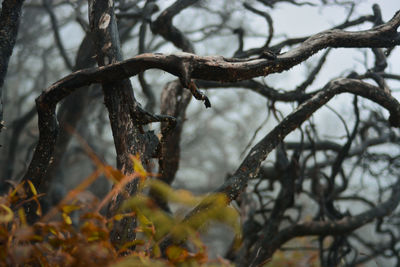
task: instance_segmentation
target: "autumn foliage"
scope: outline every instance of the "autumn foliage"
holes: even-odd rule
[[[150,178],[151,174],[147,173],[142,166],[138,158],[132,157],[134,163],[135,171],[130,177],[125,176],[119,171],[110,166],[96,162],[97,170],[88,177],[77,187],[68,193],[60,203],[43,215],[40,204],[35,212],[40,217],[39,221],[32,225],[27,224],[23,204],[29,201],[36,201],[39,205],[39,199],[44,195],[38,195],[35,188],[31,182],[27,181],[29,186],[25,187],[22,183],[17,185],[6,195],[0,197],[0,261],[2,266],[142,266],[195,266],[230,265],[226,260],[209,260],[207,253],[207,249],[200,238],[200,234],[196,229],[210,221],[217,221],[230,225],[236,234],[238,242],[240,237],[240,226],[237,213],[235,209],[226,205],[225,195],[219,194],[209,195],[205,198],[196,196],[185,190],[175,190],[157,179]],[[109,218],[102,214],[102,210],[123,184],[133,179],[139,179],[139,193],[123,203],[121,210],[132,210],[132,213],[121,213]],[[137,239],[118,247],[111,243],[109,236],[114,222],[123,219],[125,216],[136,216],[138,223],[136,230]],[[150,188],[156,192],[176,208],[186,209],[197,205],[202,201],[210,207],[186,220],[180,215],[173,216],[160,209],[152,199],[146,194]],[[95,197],[86,190],[102,173],[115,183],[114,188],[104,199],[100,200]],[[166,248],[164,252],[160,250],[159,243],[168,236],[178,244],[185,242],[186,246],[171,245]],[[24,188],[29,188],[34,196],[26,200],[27,194]]]

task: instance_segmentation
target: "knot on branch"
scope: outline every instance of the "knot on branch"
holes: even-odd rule
[[[185,61],[182,62],[181,67],[181,74],[179,78],[182,85],[182,87],[189,89],[195,99],[199,100],[204,101],[205,107],[207,108],[211,107],[211,104],[208,98],[204,93],[199,90],[194,82],[191,78],[191,74],[193,69],[192,63],[185,60]]]
[[[204,101],[205,107],[207,108],[211,107],[211,104],[208,98],[204,93],[199,90],[193,81],[191,81],[188,88],[191,92],[194,97],[198,100],[200,100]]]

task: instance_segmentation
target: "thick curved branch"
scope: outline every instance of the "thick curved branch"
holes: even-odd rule
[[[400,12],[397,12],[391,21],[385,24],[367,31],[349,32],[338,30],[331,30],[317,34],[307,40],[300,46],[284,54],[280,55],[274,61],[263,59],[247,59],[245,60],[225,58],[220,56],[199,56],[188,53],[179,53],[166,55],[157,53],[153,54],[142,54],[130,59],[112,64],[102,67],[82,70],[72,73],[51,86],[45,92],[45,94],[54,95],[50,97],[62,98],[76,88],[93,83],[109,82],[122,79],[136,75],[141,72],[150,69],[160,69],[179,77],[184,77],[185,81],[189,78],[225,82],[229,82],[248,79],[284,71],[289,69],[305,60],[320,50],[329,47],[387,47],[400,44],[400,36],[396,30],[400,24]]]
[[[67,128],[69,127],[75,129],[85,111],[87,104],[89,101],[89,87],[84,87],[70,95],[63,101],[58,110],[57,115],[60,125],[60,130],[57,139],[52,161],[46,174],[44,179],[49,182],[53,181],[59,168],[63,158],[71,139],[71,135]],[[76,61],[73,69],[76,70],[93,66],[95,65],[95,50],[93,41],[91,36],[88,33],[83,39],[77,53]]]
[[[226,82],[222,83],[210,81],[201,80],[197,80],[196,83],[199,87],[204,88],[212,89],[219,88],[247,88],[273,101],[293,102],[295,101],[302,102],[310,98],[314,94],[310,93],[305,93],[306,88],[311,85],[324,64],[329,53],[330,49],[324,52],[324,53],[319,60],[317,65],[313,69],[304,81],[298,86],[294,89],[290,90],[284,90],[276,89],[265,84],[258,82],[254,80],[247,80],[235,82]]]
[[[282,90],[271,87],[266,84],[261,83],[254,80],[249,80],[234,82],[226,82],[222,83],[210,81],[201,80],[197,80],[196,83],[199,87],[204,88],[212,89],[219,88],[246,88],[251,90],[273,101],[293,102],[295,101],[302,102],[311,97],[313,93],[305,93],[306,88],[311,85],[324,64],[329,53],[330,49],[324,52],[324,53],[319,60],[317,65],[313,69],[304,81],[298,86],[294,89],[288,90]]]

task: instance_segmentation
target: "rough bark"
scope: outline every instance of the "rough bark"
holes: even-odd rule
[[[3,119],[3,88],[4,82],[8,67],[9,60],[13,51],[17,36],[20,19],[22,7],[24,0],[4,0],[2,3],[2,7],[0,15],[0,133],[4,126]]]
[[[173,129],[169,129],[169,124],[165,122],[161,124],[161,131],[162,137],[160,141],[161,145],[159,163],[159,174],[158,179],[168,184],[172,183],[179,168],[180,154],[180,148],[181,136],[185,119],[186,110],[191,98],[190,92],[182,87],[179,81],[175,81],[169,83],[165,86],[161,95],[161,113],[175,117],[177,121],[176,125]],[[167,211],[170,211],[167,203],[152,191],[150,193],[160,207]]]
[[[153,153],[145,150],[148,142],[146,133],[143,133],[142,125],[138,123],[137,117],[133,117],[131,111],[137,112],[140,104],[135,100],[132,87],[128,79],[122,79],[118,81],[102,83],[105,104],[108,110],[117,157],[117,168],[121,170],[124,174],[129,175],[133,173],[132,155],[140,155],[143,164],[146,164]],[[89,2],[89,21],[95,44],[98,64],[101,67],[113,63],[120,62],[122,58],[119,35],[114,10],[114,6],[113,1],[98,1],[94,0]],[[116,221],[110,236],[112,242],[117,246],[121,245],[127,242],[134,240],[135,236],[136,219],[133,217],[126,217],[120,221]],[[137,178],[124,187],[123,191],[114,196],[108,210],[108,216],[111,217],[117,213],[122,201],[135,194],[137,187]],[[157,138],[154,135],[152,142],[157,142]]]

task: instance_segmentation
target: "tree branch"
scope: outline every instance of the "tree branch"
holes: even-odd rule
[[[267,239],[262,238],[255,244],[256,250],[250,259],[253,259],[249,266],[257,266],[272,256],[273,252],[279,248],[282,244],[295,237],[314,235],[326,236],[333,235],[333,236],[346,234],[359,228],[375,219],[386,216],[395,210],[400,201],[400,179],[398,179],[396,183],[392,186],[392,192],[390,198],[386,201],[366,211],[355,216],[349,216],[337,221],[315,221],[298,224],[285,228],[275,235],[274,239]]]
[[[68,56],[60,36],[58,24],[57,19],[52,8],[51,3],[47,0],[43,0],[43,5],[45,9],[49,15],[51,24],[53,30],[54,36],[55,41],[59,51],[64,61],[64,63],[69,70],[73,70],[73,66]]]
[[[4,126],[3,117],[3,88],[4,82],[8,67],[9,60],[11,56],[17,37],[21,11],[24,0],[3,0],[2,5],[0,16],[0,133]]]
[[[311,98],[302,104],[294,111],[283,120],[251,149],[239,167],[231,177],[221,186],[215,192],[224,193],[227,197],[228,203],[237,198],[241,192],[245,189],[250,179],[257,177],[261,164],[272,150],[291,132],[297,128],[317,110],[328,102],[334,96],[341,93],[352,93],[369,99],[379,104],[387,109],[391,114],[389,120],[393,126],[400,127],[400,103],[393,97],[379,88],[358,80],[342,78],[330,82],[320,91]],[[208,208],[210,202],[206,200],[200,204],[185,217],[185,221],[201,211]],[[168,247],[172,241],[170,237],[166,237],[160,246],[164,248]]]

